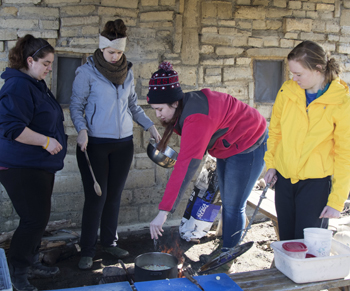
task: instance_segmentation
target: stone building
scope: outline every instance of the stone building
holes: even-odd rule
[[[64,109],[66,132],[69,136],[69,149],[64,169],[57,173],[52,204],[51,220],[70,219],[79,225],[82,212],[83,198],[82,185],[75,158],[76,132],[70,119],[68,106],[74,72],[98,46],[98,35],[106,21],[122,18],[128,27],[127,58],[132,61],[139,102],[151,119],[156,120],[154,114],[145,101],[149,78],[163,60],[170,61],[179,74],[181,85],[184,91],[206,88],[228,93],[258,109],[265,118],[269,119],[276,92],[283,81],[289,78],[285,59],[290,50],[302,40],[312,40],[321,44],[344,65],[343,79],[348,82],[350,78],[350,64],[348,58],[350,38],[350,0],[311,0],[307,1],[273,0],[100,0],[0,0],[0,72],[7,66],[8,52],[18,38],[28,33],[47,39],[57,49],[53,73],[46,80]],[[151,162],[146,155],[149,134],[135,124],[134,136],[135,156],[123,196],[119,223],[125,227],[146,226],[157,213],[157,207],[170,174],[170,170],[163,169]],[[0,184],[0,231],[8,231],[16,227],[19,220],[4,189]],[[176,222],[182,215],[187,202],[186,196],[180,206],[170,219]],[[170,143],[176,149],[179,145],[179,139],[175,136]],[[190,185],[187,194],[193,189]]]

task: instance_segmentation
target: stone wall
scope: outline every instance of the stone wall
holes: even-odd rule
[[[151,118],[156,121],[154,114],[144,100],[148,90],[148,80],[161,61],[166,60],[171,62],[179,74],[182,87],[185,91],[208,87],[214,90],[228,93],[256,108],[269,120],[272,104],[257,103],[254,99],[254,81],[253,68],[254,60],[270,59],[275,60],[284,60],[290,50],[302,40],[312,40],[321,44],[344,65],[345,70],[342,76],[346,82],[350,81],[348,54],[350,50],[350,1],[330,0],[293,1],[283,0],[228,0],[216,1],[194,0],[16,0],[0,0],[0,72],[6,67],[8,51],[15,43],[17,38],[29,33],[46,39],[56,48],[57,54],[74,55],[89,55],[98,47],[98,34],[106,21],[122,17],[128,28],[127,58],[133,62],[136,88],[140,103]],[[150,161],[145,153],[149,135],[135,124],[135,156],[123,195],[120,216],[120,224],[124,226],[147,225],[157,212],[157,205],[161,198],[171,171],[158,167]],[[66,132],[69,136],[69,150],[63,170],[57,173],[52,204],[51,220],[67,218],[80,225],[83,201],[82,185],[75,158],[75,145],[76,133],[69,116],[68,108],[64,108]],[[16,228],[18,218],[4,189],[0,186],[0,232]],[[192,185],[182,203],[170,219],[175,221],[182,216]],[[178,149],[180,140],[176,137],[172,137],[171,145]],[[51,85],[53,76],[48,76],[47,83]],[[289,76],[286,69],[285,76]]]

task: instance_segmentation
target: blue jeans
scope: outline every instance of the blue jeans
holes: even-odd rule
[[[267,134],[262,144],[252,152],[244,154],[238,154],[225,159],[217,159],[217,169],[222,206],[223,240],[223,248],[230,248],[235,246],[238,242],[243,232],[241,232],[233,236],[237,231],[244,229],[246,219],[245,215],[246,203],[251,192],[264,167],[264,155],[267,148],[266,142],[268,137]]]

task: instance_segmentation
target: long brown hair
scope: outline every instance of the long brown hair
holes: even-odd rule
[[[28,65],[27,60],[28,57],[32,57],[36,61],[45,57],[47,54],[55,52],[53,47],[45,40],[41,38],[36,38],[29,34],[28,34],[23,37],[18,39],[15,46],[9,51],[9,67],[13,69],[28,69]]]
[[[174,130],[174,127],[176,123],[181,115],[183,110],[183,100],[181,99],[178,101],[178,105],[176,109],[175,110],[173,118],[168,122],[167,123],[163,122],[162,121],[162,125],[166,128],[165,129],[163,136],[161,140],[158,144],[157,149],[161,151],[163,151],[165,150],[170,139]],[[170,107],[172,107],[173,104],[166,104]]]
[[[294,48],[288,55],[288,61],[292,60],[298,62],[305,68],[311,70],[315,70],[323,73],[325,78],[324,85],[332,81],[340,75],[341,69],[339,64],[334,58],[330,58],[330,55],[318,44],[312,41],[303,41]]]

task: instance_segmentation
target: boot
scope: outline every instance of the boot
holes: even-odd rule
[[[117,258],[121,258],[119,259],[125,258],[129,256],[129,252],[126,250],[120,248],[116,246],[111,246],[113,247],[103,247],[102,249],[103,251],[112,255]]]
[[[53,277],[58,274],[59,274],[60,271],[58,267],[49,267],[44,265],[40,262],[36,262],[30,267],[29,268],[28,273],[28,277],[31,278],[46,278]]]
[[[11,277],[12,284],[15,290],[20,291],[38,291],[38,289],[34,286],[30,284],[27,277],[28,277],[28,267],[21,268],[15,267],[13,267],[10,263],[9,265],[9,269]]]
[[[216,247],[210,254],[206,255],[200,255],[200,257],[199,258],[201,263],[205,264],[207,263],[218,256],[222,253],[222,242],[219,242]]]

